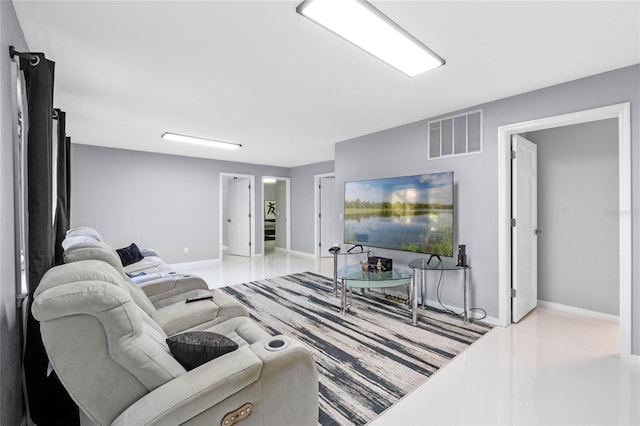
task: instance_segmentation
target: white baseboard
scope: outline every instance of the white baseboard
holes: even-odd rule
[[[538,305],[544,307],[579,315],[610,322],[619,323],[619,317],[615,315],[607,314],[599,312],[575,307],[541,300],[538,300]]]
[[[178,271],[181,269],[193,268],[204,267],[212,266],[221,261],[221,258],[211,259],[189,262],[186,262],[173,264],[169,265],[173,268]]]
[[[483,321],[481,322],[494,326],[499,326],[500,324],[498,318],[493,317],[489,316],[487,316],[483,319],[479,321]]]
[[[314,255],[309,253],[291,250],[288,250],[281,248],[276,247],[275,250],[279,252],[286,253],[299,256],[314,259],[317,257]]]
[[[498,319],[487,315],[484,319],[478,319],[484,323],[489,324],[495,326],[499,325]],[[437,301],[429,300],[427,297],[427,305],[435,309],[442,310],[442,306]],[[449,305],[445,305],[450,309],[457,312],[462,312],[463,308],[455,306]],[[471,320],[476,319],[477,314],[473,311],[468,314]]]
[[[636,366],[640,367],[640,355],[631,354],[624,358],[623,357],[623,361],[628,362]]]
[[[471,320],[477,320],[487,324],[495,326],[499,325],[498,319],[493,317],[487,316],[481,319],[479,317],[482,312],[472,311],[468,313]],[[388,288],[385,290],[387,294],[391,294],[398,295],[403,298],[403,299],[407,297],[406,292],[393,288]],[[437,310],[442,310],[444,309],[437,300],[431,300],[427,298],[427,306],[428,306]],[[462,312],[464,308],[449,304],[445,304],[445,306],[453,311],[458,312]],[[418,306],[421,307],[422,303],[419,303]]]

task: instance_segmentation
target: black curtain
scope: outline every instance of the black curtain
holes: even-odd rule
[[[31,419],[39,426],[52,425],[79,425],[78,409],[54,373],[48,374],[48,359],[42,342],[38,323],[31,314],[31,304],[34,292],[45,272],[55,264],[55,234],[52,207],[58,201],[52,199],[52,130],[54,63],[46,59],[44,54],[32,54],[20,56],[20,67],[25,77],[27,95],[28,119],[27,127],[28,135],[26,151],[27,161],[27,189],[26,204],[28,213],[27,232],[28,266],[27,276],[29,291],[28,318],[24,359],[25,377]]]
[[[69,136],[65,136],[66,158],[66,165],[65,169],[66,183],[66,202],[65,209],[67,217],[67,224],[70,228],[71,219],[70,221],[71,205],[71,149],[71,139]]]
[[[62,243],[66,233],[69,229],[70,217],[69,209],[70,205],[69,182],[70,166],[70,139],[66,135],[66,113],[56,108],[54,117],[57,123],[57,199],[53,201],[57,204],[56,210],[54,230],[55,228],[55,265],[59,265],[63,263],[63,252]]]

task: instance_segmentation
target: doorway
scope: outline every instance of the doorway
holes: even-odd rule
[[[617,120],[618,126],[618,182],[619,202],[617,210],[619,241],[619,312],[620,334],[620,358],[627,358],[631,356],[631,309],[632,305],[631,292],[631,215],[624,212],[631,213],[631,148],[630,125],[630,103],[625,103],[600,108],[498,127],[498,202],[499,206],[498,217],[499,223],[498,234],[499,240],[498,251],[499,311],[499,325],[506,326],[511,323],[512,255],[511,178],[511,137],[518,134],[613,118]]]
[[[255,177],[251,175],[224,173],[220,173],[220,248],[221,258],[224,253],[232,255],[249,257],[255,255],[255,245],[253,241],[255,233]]]
[[[263,225],[262,230],[263,250],[264,254],[272,253],[278,250],[284,250],[289,251],[291,246],[290,209],[290,178],[286,177],[263,176],[262,181],[262,202],[263,210],[262,221]]]
[[[331,257],[332,255],[328,250],[336,243],[335,236],[335,199],[334,195],[335,173],[328,173],[326,174],[320,174],[315,176],[315,236],[316,256],[323,257]]]

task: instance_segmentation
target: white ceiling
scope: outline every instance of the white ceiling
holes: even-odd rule
[[[13,1],[30,50],[43,52],[56,63],[55,106],[67,111],[67,132],[76,143],[288,167],[333,159],[333,145],[340,141],[490,101],[640,62],[640,1],[541,1],[535,2],[513,1],[372,1],[375,6],[446,60],[445,66],[411,79],[295,13],[296,1]],[[240,143],[241,150],[230,152],[160,140],[160,135],[166,131]]]

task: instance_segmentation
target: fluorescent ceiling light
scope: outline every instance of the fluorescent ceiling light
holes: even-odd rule
[[[355,0],[306,0],[297,7],[297,12],[329,30],[409,76],[413,77],[424,72],[443,65],[445,61],[423,44],[367,2]]]
[[[175,141],[202,145],[212,147],[224,149],[234,150],[240,148],[242,145],[234,143],[225,142],[195,137],[182,135],[166,132],[160,137],[163,139]]]

